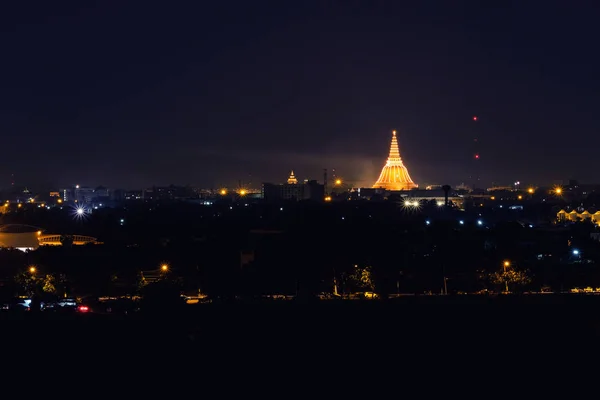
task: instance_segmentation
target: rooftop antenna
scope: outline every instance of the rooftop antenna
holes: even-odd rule
[[[325,174],[323,176],[324,192],[327,196],[328,195],[327,186],[327,168],[323,169],[323,173]]]

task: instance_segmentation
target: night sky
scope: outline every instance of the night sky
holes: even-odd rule
[[[393,128],[398,131],[401,154],[416,184],[468,182],[473,170],[473,137],[478,130],[481,157],[480,172],[485,185],[521,183],[548,184],[575,177],[583,182],[600,182],[600,150],[599,9],[593,2],[462,1],[236,1],[138,2],[104,0],[100,1],[5,1],[0,8],[0,188],[9,186],[14,172],[16,185],[103,185],[117,188],[186,183],[210,188],[246,182],[283,181],[292,168],[299,178],[322,179],[322,168],[336,169],[337,174],[358,185],[372,185],[385,161]]]

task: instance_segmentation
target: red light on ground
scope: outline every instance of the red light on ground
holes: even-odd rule
[[[79,312],[87,312],[89,311],[89,307],[85,306],[79,306],[78,309]]]
[[[477,121],[478,119],[478,117],[477,116],[473,116],[472,120],[473,118],[473,121]]]

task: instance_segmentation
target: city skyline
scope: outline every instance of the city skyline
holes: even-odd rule
[[[486,5],[438,2],[412,6],[307,2],[300,4],[192,4],[167,7],[110,1],[97,5],[10,4],[2,15],[4,30],[0,37],[6,60],[0,68],[0,129],[4,151],[0,160],[0,188],[13,181],[32,186],[98,182],[111,187],[142,187],[173,184],[191,184],[209,187],[250,179],[254,182],[280,181],[291,168],[302,177],[321,178],[323,168],[333,169],[360,186],[369,186],[376,179],[387,150],[390,130],[397,130],[407,165],[415,182],[471,184],[474,136],[479,137],[480,175],[484,188],[492,183],[565,181],[571,178],[593,183],[599,164],[595,150],[600,143],[594,111],[600,103],[595,75],[600,62],[593,49],[598,10],[583,7],[569,13],[558,3],[548,2],[542,8],[531,4],[508,4],[491,12]],[[586,145],[571,149],[564,145],[570,139]]]

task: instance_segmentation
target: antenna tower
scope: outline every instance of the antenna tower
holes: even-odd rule
[[[481,156],[480,151],[480,145],[478,123],[479,125],[478,117],[473,115],[472,119],[473,129],[473,138],[472,171],[472,176],[470,177],[472,181],[473,191],[480,186],[480,160]]]

